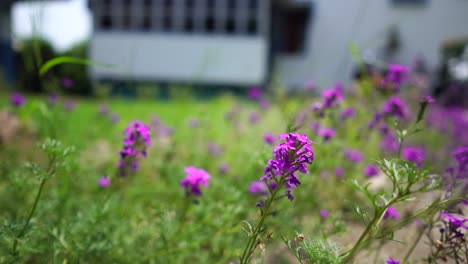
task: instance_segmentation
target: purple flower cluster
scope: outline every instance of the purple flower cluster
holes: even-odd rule
[[[271,145],[275,143],[277,138],[276,137],[273,133],[269,132],[268,132],[264,134],[264,140],[267,144]]]
[[[391,217],[396,220],[399,220],[400,218],[400,216],[396,208],[392,206],[390,206],[387,210],[384,215],[384,219],[389,219],[387,218]]]
[[[279,139],[284,140],[284,142],[276,146],[274,153],[274,159],[269,160],[268,165],[265,169],[265,175],[259,179],[267,183],[283,181],[287,190],[287,195],[291,202],[294,198],[292,195],[293,190],[301,184],[298,177],[297,172],[300,172],[305,174],[309,173],[307,165],[312,163],[315,158],[312,148],[312,143],[307,136],[296,133],[282,134]]]
[[[338,106],[343,100],[344,102],[343,88],[341,83],[337,83],[334,87],[330,89],[324,90],[322,94],[323,102],[323,107],[326,108],[330,108]]]
[[[127,176],[131,172],[135,172],[139,169],[139,165],[138,158],[147,156],[147,149],[151,144],[151,130],[149,126],[140,121],[132,121],[129,125],[125,132],[124,146],[120,153],[120,160],[118,165],[121,177]]]
[[[348,150],[345,150],[344,154],[347,159],[355,163],[360,163],[363,159],[363,155],[361,151],[350,149],[346,149]]]
[[[319,130],[319,134],[323,139],[326,142],[330,141],[332,138],[336,136],[336,131],[334,129],[330,128],[322,128]]]
[[[377,176],[379,173],[380,172],[377,166],[373,164],[369,164],[371,165],[366,166],[364,170],[364,174],[368,177],[370,177]]]
[[[109,176],[105,176],[101,178],[100,178],[98,183],[100,187],[101,187],[105,188],[110,186],[111,182],[111,180]]]
[[[344,121],[350,118],[355,118],[356,116],[356,112],[355,108],[351,107],[349,107],[341,111],[340,115],[340,119],[343,121]]]
[[[262,96],[262,92],[261,88],[257,87],[253,87],[249,89],[248,94],[249,98],[256,100],[260,98]]]
[[[392,85],[393,91],[398,92],[403,82],[407,80],[409,76],[410,69],[408,66],[396,64],[391,64],[389,67],[388,72],[382,81],[382,85],[385,86]]]
[[[422,167],[425,159],[425,152],[424,148],[420,147],[410,147],[412,146],[403,148],[403,156],[406,160],[414,162],[418,167]]]
[[[209,181],[211,177],[209,173],[202,169],[197,168],[193,166],[190,166],[185,168],[185,173],[186,171],[187,175],[181,182],[181,187],[185,189],[186,191],[186,195],[189,196],[200,196],[202,195],[201,186],[209,187]]]
[[[456,229],[461,228],[467,230],[468,230],[468,218],[465,217],[461,215],[457,215],[448,213],[441,213],[441,217],[445,220],[449,222],[450,225]]]
[[[466,179],[468,179],[468,147],[461,147],[456,149],[454,153],[454,157],[457,162],[457,178]]]
[[[22,106],[25,102],[25,98],[22,94],[18,93],[16,93],[11,96],[10,101],[13,106],[18,107]]]
[[[409,107],[403,100],[396,96],[394,96],[384,103],[383,108],[383,112],[385,116],[393,116],[398,117],[403,119],[408,118],[408,115]]]
[[[268,189],[265,183],[266,182],[260,181],[254,181],[250,184],[249,188],[249,192],[256,195],[268,195]]]
[[[389,258],[386,263],[387,264],[399,264],[401,263],[393,258]]]

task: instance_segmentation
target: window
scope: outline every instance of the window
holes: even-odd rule
[[[281,4],[277,4],[273,6],[272,29],[272,42],[273,50],[280,53],[289,54],[296,54],[304,51],[309,21],[312,11],[312,7],[311,3],[285,3]]]

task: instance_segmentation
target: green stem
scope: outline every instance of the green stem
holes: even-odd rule
[[[45,184],[46,180],[44,177],[41,181],[39,189],[36,195],[34,203],[29,215],[25,224],[17,236],[15,237],[12,250],[13,254],[13,255],[18,256],[17,247],[19,239],[23,237],[25,233],[35,211],[37,207],[43,188]]]
[[[284,182],[284,178],[286,177],[282,177],[277,186],[268,200],[259,222],[256,226],[245,248],[241,258],[240,259],[240,264],[245,264],[249,263],[249,260],[254,250],[255,250],[256,244],[255,244],[267,215],[269,214],[269,212],[271,205],[275,199],[276,196],[279,190],[283,184]]]

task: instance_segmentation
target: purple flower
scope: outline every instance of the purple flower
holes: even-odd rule
[[[199,125],[199,120],[196,118],[192,118],[189,122],[189,124],[190,128],[194,129],[198,127]]]
[[[467,230],[468,230],[468,218],[465,217],[461,215],[457,215],[448,213],[441,213],[441,217],[449,221],[450,225],[457,229],[457,228],[461,228]]]
[[[181,182],[181,184],[182,188],[186,189],[186,195],[189,196],[193,195],[196,196],[200,196],[202,195],[201,186],[209,187],[209,180],[211,177],[205,170],[201,169],[199,169],[193,166],[190,166],[185,168],[185,172],[187,173],[186,179],[185,177]]]
[[[341,178],[345,177],[344,176],[344,169],[341,167],[336,167],[335,169],[335,173],[336,177]]]
[[[228,164],[224,163],[219,166],[219,171],[223,174],[227,174],[229,172],[230,168]]]
[[[382,85],[386,86],[390,84],[391,85],[393,85],[393,90],[395,91],[399,91],[399,89],[402,83],[408,79],[410,70],[408,66],[396,64],[392,64],[389,66],[389,70],[387,74],[382,81]]]
[[[396,208],[392,206],[390,206],[387,210],[384,215],[384,219],[389,219],[387,218],[391,217],[396,220],[399,220],[400,218],[399,214]]]
[[[368,165],[364,170],[364,174],[368,177],[370,177],[377,176],[379,174],[379,170],[377,166],[373,164]]]
[[[124,143],[123,149],[120,152],[119,170],[122,177],[127,176],[131,172],[135,172],[139,169],[139,164],[138,159],[147,156],[147,149],[151,144],[151,134],[149,126],[140,121],[132,121],[124,132],[126,136],[123,141]]]
[[[265,98],[261,98],[259,102],[260,108],[264,110],[266,110],[270,108],[270,104],[269,100]]]
[[[111,182],[110,178],[107,176],[103,176],[105,177],[100,178],[98,183],[100,187],[104,187],[103,188],[110,186]]]
[[[398,97],[394,96],[384,103],[383,108],[383,113],[387,116],[395,116],[403,119],[408,117],[409,106],[402,100]]]
[[[251,88],[250,88],[248,92],[248,96],[252,99],[259,99],[262,95],[262,90],[258,87],[253,87]]]
[[[423,166],[423,162],[425,158],[425,152],[423,148],[419,147],[406,147],[404,148],[403,149],[403,156],[406,160],[414,162],[418,167],[422,167]]]
[[[320,209],[320,214],[323,219],[324,217],[324,219],[329,217],[329,211],[324,209],[322,209],[321,211]]]
[[[269,132],[268,132],[264,134],[264,139],[267,144],[272,145],[275,143],[277,138],[276,137],[273,133]]]
[[[351,149],[348,149],[347,151],[346,149],[344,154],[347,159],[353,162],[358,163],[362,161],[363,159],[363,155],[360,151]]]
[[[387,264],[399,264],[401,263],[393,258],[389,258],[386,263]]]
[[[330,141],[332,138],[336,136],[336,131],[334,129],[330,128],[322,128],[319,130],[319,134],[324,140],[326,142]]]
[[[292,195],[293,190],[301,184],[298,177],[297,172],[305,174],[309,173],[307,165],[312,163],[315,158],[312,148],[312,142],[308,139],[306,135],[302,135],[297,133],[291,133],[287,134],[280,135],[280,140],[284,140],[284,142],[276,146],[274,153],[274,159],[269,160],[268,165],[265,169],[265,175],[260,180],[268,182],[274,182],[278,181],[284,184],[286,188],[288,197],[291,201],[295,198]]]
[[[213,142],[209,142],[211,143],[208,143],[208,150],[212,156],[220,156],[222,153],[223,152],[220,146],[217,144]]]
[[[343,92],[342,93],[343,88],[341,83],[337,83],[333,88],[325,90],[322,94],[323,102],[323,106],[326,108],[331,108],[337,106],[343,101],[344,101],[344,97]]]
[[[62,79],[60,83],[61,83],[61,86],[65,88],[69,88],[73,86],[74,85],[74,81],[70,78],[66,78],[66,77]]]
[[[430,104],[435,103],[435,99],[432,96],[428,95],[427,96],[423,96],[420,100],[420,103],[425,103]]]
[[[340,115],[340,119],[343,121],[349,118],[355,118],[356,116],[356,112],[355,108],[351,107],[349,107],[341,111]]]
[[[397,152],[399,147],[399,143],[395,136],[391,133],[387,133],[385,136],[385,137],[381,143],[381,148],[384,150],[391,152]]]
[[[69,111],[73,111],[76,107],[76,105],[75,101],[71,100],[68,100],[64,102],[64,108]]]
[[[253,194],[260,195],[268,195],[268,189],[265,183],[266,182],[260,181],[254,181],[250,184],[249,188],[249,192]]]
[[[258,123],[259,119],[260,121],[260,116],[258,112],[254,111],[251,111],[249,117],[250,123],[254,124]]]
[[[99,113],[102,115],[107,115],[109,112],[109,106],[106,104],[101,104],[100,107]]]
[[[11,104],[16,107],[18,107],[22,106],[25,102],[25,98],[22,94],[18,93],[15,93],[11,96],[10,100]]]
[[[112,113],[110,118],[112,123],[115,124],[120,120],[120,116],[116,113]]]
[[[460,147],[456,149],[453,155],[458,164],[458,173],[461,174],[468,173],[468,147]]]
[[[55,93],[51,93],[50,95],[49,93],[49,101],[50,105],[55,106],[57,103],[59,99],[59,95]]]

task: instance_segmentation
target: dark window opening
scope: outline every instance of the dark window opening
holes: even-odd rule
[[[249,4],[249,9],[257,9],[258,7],[258,0],[250,0],[248,6]]]
[[[194,0],[186,0],[185,3],[186,8],[189,9],[193,9],[194,5]]]
[[[148,31],[150,30],[152,25],[150,24],[152,24],[151,17],[147,16],[146,15],[143,19],[142,28],[144,31]]]
[[[205,31],[208,32],[213,32],[215,29],[215,21],[213,17],[207,17],[205,20]]]
[[[105,30],[108,30],[112,28],[112,20],[110,15],[103,15],[101,19],[100,24],[101,28]]]
[[[213,11],[213,10],[215,6],[215,0],[207,0],[206,2],[206,6],[208,11]]]
[[[313,10],[313,5],[309,3],[305,4],[301,3],[290,3],[284,4],[279,3],[273,5],[272,25],[272,46],[274,51],[287,54],[296,54],[304,51],[308,26],[310,17]]]
[[[247,33],[251,35],[252,35],[256,34],[258,30],[257,26],[257,22],[255,18],[252,18],[248,20],[247,27]]]
[[[144,4],[145,8],[151,8],[152,4],[153,4],[152,0],[144,0]]]
[[[171,17],[164,17],[163,22],[163,30],[166,31],[170,31],[172,27],[172,21]]]
[[[194,29],[194,24],[193,19],[189,18],[186,18],[185,21],[184,28],[186,32],[192,32]]]
[[[228,20],[226,22],[226,31],[228,34],[232,34],[235,33],[235,22],[234,18],[228,18]]]
[[[125,15],[123,18],[123,28],[126,29],[130,29],[131,27],[131,17],[129,15]]]

